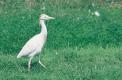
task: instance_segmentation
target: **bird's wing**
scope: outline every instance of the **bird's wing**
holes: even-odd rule
[[[18,55],[19,56],[24,56],[28,55],[32,53],[36,50],[36,46],[39,44],[37,43],[39,39],[39,37],[38,39],[39,35],[36,35],[30,39],[24,46]]]

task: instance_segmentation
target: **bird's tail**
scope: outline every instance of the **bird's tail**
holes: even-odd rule
[[[21,58],[22,56],[18,54],[17,57],[17,58]]]

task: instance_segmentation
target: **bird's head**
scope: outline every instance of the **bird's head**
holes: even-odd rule
[[[45,20],[56,19],[45,14],[41,14],[40,16],[40,20]]]

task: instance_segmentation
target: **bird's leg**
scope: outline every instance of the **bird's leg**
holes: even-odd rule
[[[39,64],[46,69],[46,67],[40,60],[40,54],[39,56]]]
[[[46,67],[39,59],[39,64],[46,69]]]
[[[30,57],[28,64],[28,71],[30,71],[31,65],[31,61],[33,58],[34,57]]]

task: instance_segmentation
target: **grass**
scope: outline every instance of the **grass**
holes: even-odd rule
[[[106,48],[106,49],[99,47],[95,47],[91,46],[93,47],[79,48],[68,48],[64,49],[54,50],[45,49],[43,54],[41,55],[41,59],[43,63],[47,66],[47,70],[42,67],[37,63],[38,59],[37,57],[33,60],[32,64],[32,68],[30,72],[27,71],[27,63],[28,59],[26,58],[19,59],[17,60],[15,55],[4,55],[4,54],[0,56],[0,76],[1,74],[0,79],[5,80],[45,80],[121,80],[122,76],[122,58],[121,51],[122,53],[122,48]]]
[[[45,13],[56,18],[55,20],[49,21],[47,23],[48,35],[47,48],[64,48],[68,46],[75,47],[75,46],[80,47],[81,47],[93,44],[105,47],[108,45],[116,46],[120,46],[122,41],[122,36],[121,38],[122,32],[122,22],[121,24],[122,16],[121,12],[122,13],[121,7],[119,8],[109,7],[110,4],[103,6],[97,6],[93,7],[91,6],[91,2],[87,2],[80,0],[67,0],[61,1],[53,0],[49,1],[45,0],[42,4],[42,0],[38,1],[39,0],[32,2],[34,1],[28,0],[27,1],[21,0],[17,1],[11,0],[15,2],[8,1],[3,1],[3,3],[7,5],[0,5],[1,7],[0,12],[0,31],[1,29],[0,36],[0,45],[1,43],[0,51],[2,51],[6,53],[17,53],[28,39],[29,39],[34,35],[40,32],[40,26],[39,28],[38,18],[41,13]],[[99,17],[98,17],[91,15],[95,10],[99,11],[101,16]],[[46,9],[42,10],[44,6],[45,8]],[[88,5],[84,4],[88,3]],[[91,12],[88,11],[91,10]],[[77,4],[79,5],[74,5]],[[19,35],[22,34],[24,35]]]
[[[122,5],[120,0],[116,0],[120,2],[110,3],[110,2],[115,0],[106,0],[103,4],[96,0],[96,2],[92,0],[36,0],[1,0],[0,3],[0,60],[0,80],[121,80],[122,78],[122,53],[121,55],[122,49],[122,11]],[[28,58],[17,59],[16,57],[18,52],[19,52],[27,40],[31,38],[34,35],[40,32],[40,29],[38,21],[39,15],[45,13],[51,16],[57,18],[47,22],[48,35],[48,39],[43,53],[41,57],[42,62],[47,66],[46,70],[40,66],[37,62],[38,62],[38,56],[34,59],[32,64],[32,68],[30,72],[27,71],[27,66]],[[96,11],[96,10],[100,12],[100,17],[92,16],[92,12]],[[92,1],[96,5],[92,7]]]

